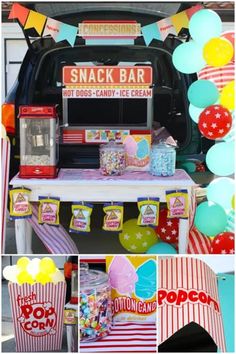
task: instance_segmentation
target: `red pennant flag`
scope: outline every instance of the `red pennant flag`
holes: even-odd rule
[[[21,23],[23,27],[24,25],[25,24],[30,10],[24,7],[17,3],[14,3],[11,9],[8,19],[18,19],[20,23]]]

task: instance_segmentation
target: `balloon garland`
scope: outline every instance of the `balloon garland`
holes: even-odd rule
[[[234,60],[234,32],[230,32],[222,33],[222,23],[220,18],[216,12],[206,9],[202,9],[193,15],[189,24],[189,30],[191,38],[190,42],[181,44],[174,50],[172,62],[176,69],[183,73],[199,73],[199,80],[195,81],[188,89],[189,109],[189,114],[192,120],[197,124],[202,135],[206,138],[212,140],[220,140],[222,141],[212,146],[208,151],[206,155],[206,165],[211,172],[220,177],[213,180],[207,188],[207,200],[199,205],[196,210],[194,224],[198,231],[209,237],[214,237],[211,248],[211,253],[234,253],[234,234],[231,232],[227,232],[228,218],[234,211],[231,204],[234,193],[233,179],[228,177],[234,173],[234,162],[235,158],[234,151],[235,147],[234,142],[234,123],[233,119],[234,101],[234,74],[232,71],[232,67]],[[230,81],[224,80],[225,77],[230,77]]]

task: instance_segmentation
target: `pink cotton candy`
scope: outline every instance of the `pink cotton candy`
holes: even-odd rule
[[[134,267],[125,256],[114,256],[113,260],[110,266],[108,274],[109,274],[109,280],[111,287],[115,289],[121,294],[130,294],[134,291],[135,287],[135,283],[137,282],[138,278]]]
[[[132,136],[128,136],[125,140],[124,142],[125,146],[125,150],[128,155],[131,156],[135,156],[137,151],[137,144],[133,137]]]

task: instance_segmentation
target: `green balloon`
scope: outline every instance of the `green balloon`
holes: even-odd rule
[[[190,103],[196,107],[201,108],[205,108],[213,104],[217,101],[219,97],[219,93],[218,89],[214,83],[208,80],[198,80],[194,82],[189,86],[188,93],[187,93]]]
[[[212,202],[207,201],[202,203],[197,207],[194,222],[194,224],[199,231],[208,236],[215,236],[220,233],[223,232],[226,226],[227,222],[227,215],[224,209],[219,205]]]
[[[235,142],[221,142],[212,146],[208,151],[206,155],[206,162],[207,166],[211,172],[218,176],[228,176],[234,173],[235,166],[234,143]]]
[[[222,23],[220,18],[218,14],[214,11],[206,9],[202,9],[194,14],[191,18],[189,24],[189,31],[191,36],[195,41],[201,45],[203,45],[211,39],[211,38],[216,37],[220,37],[222,30]]]
[[[205,60],[204,60],[202,52],[202,48],[196,43],[192,41],[184,43],[181,44],[174,50],[172,58],[173,64],[177,70],[183,73],[188,74],[195,73],[201,70],[206,64]]]
[[[234,194],[235,190],[234,185],[234,180],[231,178],[225,177],[221,177],[214,180],[208,185],[207,189],[207,193],[206,193],[208,201],[211,201],[220,205],[227,211],[228,210],[229,211],[232,207],[232,198]]]
[[[137,219],[130,219],[124,223],[122,232],[119,235],[119,239],[122,246],[128,251],[132,253],[144,253],[153,245],[157,243],[158,239],[156,234],[153,228],[149,227],[138,226],[137,223]]]
[[[194,173],[196,170],[196,164],[194,162],[188,161],[190,162],[185,162],[180,165],[180,168],[184,169],[187,173]]]

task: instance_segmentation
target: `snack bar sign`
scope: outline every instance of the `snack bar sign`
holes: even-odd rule
[[[152,66],[124,66],[120,67],[114,66],[90,67],[84,66],[69,66],[63,68],[63,84],[67,87],[63,89],[63,98],[152,98],[152,90],[150,87],[152,84]]]

